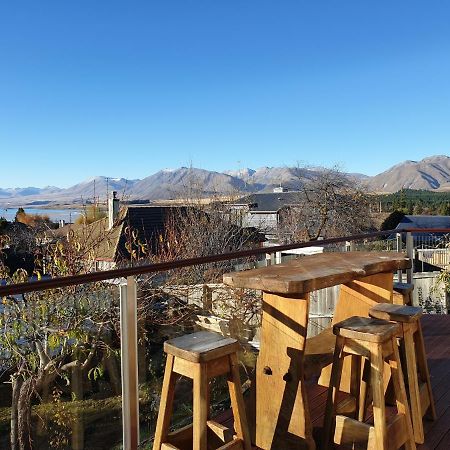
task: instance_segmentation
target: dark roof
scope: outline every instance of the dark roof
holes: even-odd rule
[[[171,206],[124,206],[120,211],[113,227],[109,229],[108,217],[103,218],[87,225],[78,224],[65,228],[61,228],[59,233],[66,236],[70,239],[72,233],[85,244],[87,249],[90,249],[95,259],[112,261],[123,258],[128,259],[130,255],[126,245],[132,232],[138,241],[143,244],[148,244],[150,251],[155,251],[159,237],[164,230],[165,224],[171,213],[184,208]]]
[[[450,216],[442,216],[420,215],[405,215],[396,228],[450,228]]]
[[[120,237],[118,244],[118,250],[121,255],[126,257],[128,254],[126,247],[127,237],[130,230],[137,232],[137,236],[139,241],[148,245],[152,251],[156,251],[156,246],[160,235],[164,232],[165,225],[171,214],[184,209],[186,207],[163,206],[129,206],[121,210],[115,226],[122,226]]]
[[[255,212],[277,212],[282,208],[289,205],[298,204],[300,201],[302,194],[301,192],[282,192],[280,193],[256,193],[239,199],[230,204],[237,206],[248,206],[250,211]]]

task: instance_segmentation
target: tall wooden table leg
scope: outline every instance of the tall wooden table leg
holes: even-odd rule
[[[304,382],[303,359],[307,328],[309,304],[309,294],[303,294],[297,297],[280,295],[263,292],[263,310],[261,334],[261,346],[257,364],[256,383],[256,446],[263,450],[274,449],[286,450],[315,449]]]

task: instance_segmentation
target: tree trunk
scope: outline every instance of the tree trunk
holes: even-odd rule
[[[145,343],[141,342],[140,343],[138,339],[138,383],[141,384],[145,383],[147,379],[147,349]]]
[[[84,396],[82,370],[79,364],[75,365],[77,366],[72,367],[71,379],[71,383],[72,393],[75,398],[75,400],[83,400]]]
[[[18,433],[18,406],[20,390],[23,383],[23,379],[19,376],[12,379],[12,391],[11,414],[11,427],[10,438],[11,450],[19,450]]]
[[[112,391],[114,395],[121,395],[121,379],[120,372],[118,366],[117,359],[113,353],[109,354],[109,355],[105,353],[104,358],[103,356],[104,365],[109,375],[110,382]]]
[[[29,378],[23,382],[19,392],[17,412],[18,414],[18,434],[19,450],[31,450],[32,447],[31,442],[31,400],[33,395],[35,382],[34,378]]]

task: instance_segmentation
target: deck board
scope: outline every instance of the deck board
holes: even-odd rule
[[[450,315],[425,315],[421,318],[433,392],[438,417],[435,422],[425,420],[424,424],[425,434],[425,444],[417,446],[417,450],[450,450]],[[320,435],[325,410],[326,396],[326,388],[312,384],[307,387],[308,397],[315,436]],[[232,418],[230,414],[224,414],[221,421],[232,425]]]

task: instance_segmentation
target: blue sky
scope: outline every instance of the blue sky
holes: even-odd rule
[[[401,161],[450,152],[450,4],[445,2],[355,1],[174,0],[148,1],[81,0],[73,1],[3,1],[0,6],[0,144],[1,166],[0,187],[56,185],[66,187],[94,175],[141,179],[163,168],[189,165],[217,171],[249,167],[294,165],[298,162],[314,165],[340,164],[346,170],[374,175]]]

